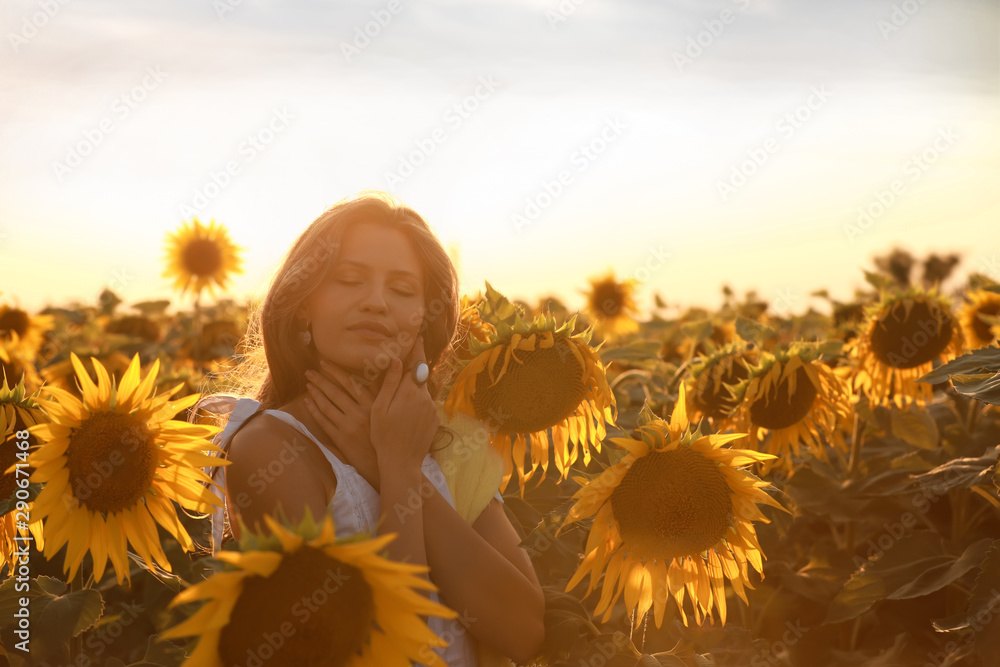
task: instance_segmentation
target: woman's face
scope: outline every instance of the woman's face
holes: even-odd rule
[[[321,358],[332,362],[369,380],[375,380],[387,369],[390,358],[406,359],[421,327],[425,308],[423,271],[416,254],[403,232],[381,224],[359,222],[345,232],[338,257],[321,283],[308,298],[299,316],[310,323],[312,338]]]

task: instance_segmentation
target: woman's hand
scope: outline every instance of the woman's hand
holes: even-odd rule
[[[417,337],[406,363],[393,359],[377,396],[371,406],[371,443],[377,454],[379,471],[382,477],[404,474],[419,470],[439,427],[439,418],[435,403],[425,384],[418,384],[413,376],[412,370],[415,365],[426,360],[422,335]]]
[[[370,438],[371,409],[374,397],[368,386],[346,371],[326,361],[321,361],[322,374],[311,371],[306,371],[308,396],[305,401],[308,410],[334,443],[346,464],[353,466],[358,472],[378,492],[380,488],[378,460]]]

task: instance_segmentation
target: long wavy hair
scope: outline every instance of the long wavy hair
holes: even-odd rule
[[[426,358],[431,371],[427,384],[431,393],[437,400],[453,369],[454,350],[451,345],[459,319],[459,300],[457,272],[447,252],[425,219],[392,195],[381,191],[367,190],[345,199],[327,209],[306,228],[294,242],[271,279],[263,301],[251,308],[246,338],[241,346],[243,361],[222,384],[230,384],[232,395],[253,397],[263,410],[278,408],[306,390],[304,372],[308,369],[319,370],[319,358],[314,344],[305,345],[301,342],[297,313],[337,260],[346,230],[361,223],[375,223],[389,226],[403,233],[413,248],[423,269],[425,301],[425,315],[420,331],[424,338]]]

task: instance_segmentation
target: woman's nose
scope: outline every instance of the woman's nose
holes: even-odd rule
[[[388,308],[385,296],[385,287],[377,282],[373,282],[365,292],[361,305],[362,309],[378,312],[386,312]]]

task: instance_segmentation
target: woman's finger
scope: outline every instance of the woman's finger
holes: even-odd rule
[[[419,363],[422,362],[426,363],[426,355],[424,347],[424,340],[423,335],[418,335],[415,340],[408,357],[408,363],[407,368],[411,370]]]
[[[362,381],[355,375],[348,372],[336,365],[321,359],[321,366],[324,372],[329,374],[342,387],[347,390],[357,403],[363,407],[369,408],[374,400],[374,396],[370,388],[370,384]]]
[[[392,358],[389,367],[379,392],[372,406],[373,411],[376,411],[384,417],[388,410],[388,407],[392,401],[401,382],[402,368],[402,362],[398,359]]]
[[[342,412],[346,414],[349,403],[356,403],[355,399],[336,382],[320,373],[310,370],[306,370],[307,384],[307,388],[310,383],[324,394],[334,406]],[[322,407],[322,402],[317,403]]]
[[[323,429],[335,442],[338,441],[341,431],[337,424],[326,415],[319,407],[314,399],[307,397],[304,401],[308,410],[316,421]]]
[[[413,375],[415,367],[421,362],[426,363],[426,355],[424,347],[424,339],[422,335],[418,335],[415,340],[408,357],[408,363],[406,367],[409,378],[416,387],[429,390],[426,387],[426,383],[418,383]]]

